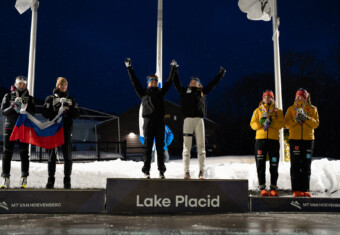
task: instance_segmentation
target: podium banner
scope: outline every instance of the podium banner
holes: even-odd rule
[[[248,180],[190,180],[168,179],[163,180],[157,179],[107,179],[106,206],[107,213],[209,213],[248,212]]]
[[[105,203],[105,190],[34,190],[26,189],[24,190],[6,190],[0,191],[0,214],[30,213],[101,213],[105,212],[104,202]]]
[[[250,211],[253,212],[340,212],[340,198],[304,198],[282,197],[274,198],[254,197],[250,197]]]

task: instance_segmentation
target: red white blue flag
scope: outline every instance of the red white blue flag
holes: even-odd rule
[[[10,141],[20,140],[20,142],[31,144],[47,149],[51,149],[55,148],[64,144],[64,131],[63,126],[64,114],[61,108],[58,114],[52,121],[41,122],[25,111],[21,111],[16,123],[16,124],[10,137]]]

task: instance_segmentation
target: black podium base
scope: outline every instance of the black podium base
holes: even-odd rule
[[[340,212],[340,198],[305,198],[283,197],[250,197],[250,212]]]
[[[234,213],[261,212],[290,212],[294,213],[305,212],[331,212],[340,213],[340,198],[324,198],[319,197],[305,198],[294,198],[290,196],[276,197],[264,197],[252,196],[248,197],[248,180],[195,180],[167,179],[163,180],[155,179],[148,180],[144,179],[119,179],[107,179],[107,190],[80,190],[74,189],[68,190],[58,189],[54,190],[38,189],[18,189],[0,190],[0,214],[12,214],[29,213],[46,214],[69,213],[79,214],[84,213],[106,213],[175,214]]]
[[[159,179],[153,179],[149,180],[141,179],[108,179],[107,182],[106,208],[108,213],[200,213],[211,213],[248,212],[248,180],[197,180],[167,179],[163,180]]]
[[[105,203],[105,190],[66,190],[22,189],[11,189],[9,190],[0,190],[0,213],[4,214],[27,213],[52,213],[50,214],[59,213],[100,213],[105,212],[104,202]]]

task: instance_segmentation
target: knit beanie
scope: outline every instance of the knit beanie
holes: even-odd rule
[[[20,90],[18,85],[20,84],[18,83],[25,83],[27,86],[27,80],[25,76],[17,76],[15,82],[14,87],[19,90],[22,91]]]
[[[299,95],[300,96],[305,97],[303,98],[308,99],[309,95],[309,94],[305,89],[301,88],[296,92],[296,96],[295,97]]]
[[[262,98],[266,97],[264,96],[268,96],[271,97],[274,101],[274,93],[270,90],[265,90],[267,91],[263,92]]]
[[[27,84],[27,80],[25,76],[17,76],[15,82],[15,86],[17,87],[19,83],[23,83],[22,82],[26,84]]]

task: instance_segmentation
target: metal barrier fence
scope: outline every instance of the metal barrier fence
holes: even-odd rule
[[[102,142],[88,141],[84,142],[78,141],[80,142],[72,142],[72,157],[73,161],[91,161],[112,160],[120,158],[121,159],[126,160],[126,141],[120,142]],[[40,162],[47,161],[49,154],[49,150],[41,148],[37,146],[32,145],[31,148],[30,161],[36,161]],[[18,149],[18,145],[16,144],[12,159],[13,160],[20,160],[19,150]],[[59,160],[63,160],[63,156],[61,147],[58,147],[58,152],[57,156]],[[3,151],[3,142],[0,142],[1,154]]]

